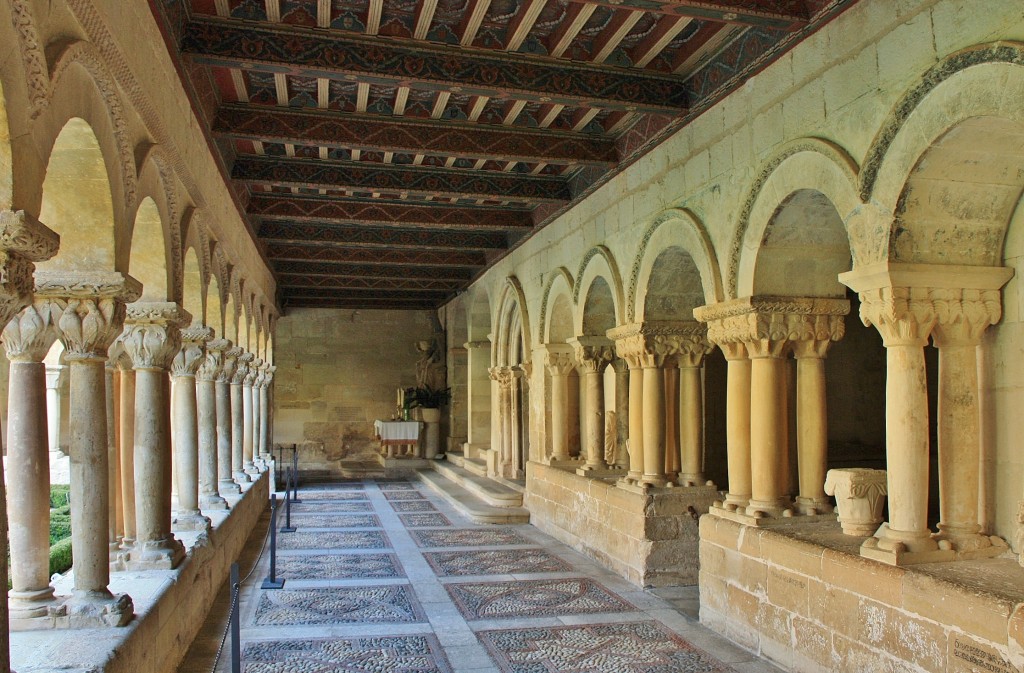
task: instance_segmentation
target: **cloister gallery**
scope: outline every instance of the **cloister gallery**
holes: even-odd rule
[[[2,392],[9,585],[0,671],[177,671],[195,638],[208,637],[231,564],[266,531],[269,495],[294,444],[303,488],[355,485],[388,504],[387,479],[427,494],[477,531],[514,529],[543,538],[653,601],[665,587],[694,587],[700,614],[692,634],[715,633],[768,664],[792,671],[1024,671],[1024,287],[1016,270],[1024,255],[1024,5],[1009,0],[7,0],[0,2],[0,286],[6,377]],[[469,666],[450,650],[434,668],[367,662],[366,668],[244,663],[246,671],[408,670],[595,671],[684,670],[607,656],[601,664],[519,664],[489,635],[488,658]],[[71,570],[50,577],[50,489],[62,464],[70,487]],[[381,452],[379,432],[425,390],[442,401],[440,421],[412,408],[413,421],[428,421],[419,449]],[[575,622],[550,610],[523,647]],[[466,648],[487,640],[469,616]],[[418,632],[406,626],[371,632],[380,637]],[[664,637],[685,650],[689,631]],[[424,628],[444,631],[427,609]],[[658,630],[672,620],[655,609]]]

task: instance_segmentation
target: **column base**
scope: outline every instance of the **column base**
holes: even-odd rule
[[[942,541],[948,541],[952,546],[958,560],[970,560],[997,557],[1009,550],[1009,545],[1000,536],[989,536],[976,532],[969,533],[951,530],[939,523],[940,532],[932,536],[942,547]]]
[[[162,540],[143,542],[137,542],[130,551],[126,568],[133,571],[142,570],[167,570],[175,568],[185,558],[185,551],[181,542],[171,536]]]
[[[238,485],[251,483],[250,475],[243,470],[235,472],[231,475],[233,479]]]
[[[226,500],[218,494],[209,494],[201,496],[200,507],[201,510],[217,511],[230,509]]]
[[[659,488],[669,487],[669,485],[673,483],[666,475],[661,475],[643,474],[640,479],[641,484],[648,487]]]
[[[760,509],[739,505],[727,499],[724,503],[716,500],[708,512],[712,515],[745,525],[756,527],[775,527],[813,523],[828,522],[835,522],[837,518],[834,513],[828,513],[813,515],[800,515],[792,509],[786,509],[778,514],[769,514]]]
[[[807,498],[798,496],[794,504],[796,511],[803,515],[816,515],[834,512],[834,508],[827,498]]]
[[[209,532],[211,528],[211,523],[210,519],[204,516],[197,510],[196,511],[175,513],[172,519],[172,529],[176,531],[189,532]]]
[[[749,494],[739,494],[727,493],[726,497],[724,501],[717,501],[714,503],[716,507],[730,511],[734,511],[738,509],[745,509],[749,502]]]
[[[242,469],[244,473],[250,477],[250,481],[254,481],[259,477],[260,471],[257,466],[254,462],[247,462]]]
[[[32,591],[16,591],[12,590],[8,592],[8,607],[12,630],[16,621],[36,620],[38,618],[46,618],[50,610],[54,605],[54,589],[51,585],[43,589]]]
[[[576,469],[577,475],[593,478],[615,478],[624,476],[624,471],[612,466],[604,466],[586,465]]]
[[[580,460],[571,456],[565,457],[558,457],[552,456],[545,459],[544,464],[554,467],[577,469],[580,465]]]
[[[86,628],[120,627],[129,623],[134,615],[134,607],[131,597],[126,594],[113,595],[108,590],[93,592],[77,591],[63,603],[55,607],[50,613],[56,627],[73,629]]]
[[[924,563],[944,562],[956,560],[956,553],[948,539],[938,542],[928,534],[918,535],[894,532],[889,527],[889,522],[881,524],[874,536],[866,539],[859,548],[861,556],[892,565],[900,566]]]
[[[703,474],[679,474],[675,481],[677,486],[686,487],[697,487],[712,486],[716,485],[712,481],[706,480]]]
[[[223,495],[228,494],[233,495],[237,495],[241,493],[241,487],[233,480],[220,480],[218,483],[218,492]]]

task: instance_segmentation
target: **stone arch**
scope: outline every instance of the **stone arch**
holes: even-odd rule
[[[211,274],[206,289],[204,297],[204,303],[206,307],[207,325],[214,328],[217,332],[217,336],[221,338],[228,338],[225,329],[225,311],[224,300],[219,278],[217,274]]]
[[[150,302],[173,301],[173,291],[171,274],[167,262],[167,248],[163,215],[154,200],[147,196],[142,200],[135,215],[130,242],[129,265],[128,271],[143,284],[143,291],[139,301]]]
[[[559,267],[552,272],[547,281],[542,299],[541,316],[540,315],[541,343],[563,342],[572,335],[574,324],[573,318],[574,312],[574,305],[572,300],[574,283],[568,270],[563,267]]]
[[[671,209],[659,215],[647,230],[632,268],[629,293],[630,305],[627,310],[627,321],[642,321],[647,311],[647,300],[650,293],[652,275],[656,278],[656,267],[670,261],[666,254],[695,273],[703,303],[713,303],[725,299],[719,267],[706,229],[692,213],[683,209]],[[680,309],[685,315],[660,319],[692,320],[692,303],[697,299],[691,298],[686,307]],[[693,287],[692,273],[688,286]]]
[[[198,256],[194,247],[189,247],[186,252],[183,267],[183,279],[182,302],[183,308],[191,314],[193,324],[206,324],[207,319],[206,300],[204,289],[205,285]]]
[[[841,148],[827,141],[816,138],[802,138],[785,145],[763,165],[743,204],[737,229],[731,244],[728,265],[727,290],[731,291],[733,297],[747,295],[752,284],[757,257],[781,202],[787,197],[802,190],[810,190],[823,195],[834,207],[844,224],[862,205],[855,188],[858,172],[856,162]]]
[[[222,290],[224,293],[224,302],[223,323],[222,327],[224,334],[224,338],[231,340],[236,346],[239,345],[239,301],[237,289],[237,278],[233,269],[228,268],[226,271],[226,278],[227,282],[225,286]]]
[[[71,271],[119,270],[123,267],[116,253],[115,198],[109,179],[111,174],[99,140],[90,124],[82,118],[74,117],[69,119],[51,146],[40,196],[40,220],[49,223],[51,228],[61,236],[60,250],[53,259],[36,264],[39,269]]]
[[[163,219],[167,253],[166,257],[170,280],[169,300],[175,301],[180,298],[181,285],[183,281],[182,250],[183,229],[189,225],[191,208],[186,212],[182,212],[178,191],[178,183],[163,149],[158,146],[147,143],[137,149],[139,171],[138,180],[140,198],[150,195],[160,208]],[[131,209],[128,218],[131,222]]]
[[[496,335],[496,364],[500,366],[516,364],[530,361],[532,352],[528,318],[526,310],[525,294],[519,280],[514,276],[509,276],[506,280],[499,300]],[[517,338],[516,328],[518,328],[518,336],[522,353],[520,360],[513,362],[514,339]]]
[[[7,104],[2,80],[0,80],[0,210],[10,210],[13,198],[14,174],[13,154],[11,146],[11,136],[8,123]]]
[[[577,307],[574,323],[575,334],[604,334],[604,331],[587,331],[588,314],[585,310],[591,300],[596,300],[598,296],[604,296],[603,291],[594,292],[602,283],[608,290],[607,296],[612,305],[603,307],[602,313],[607,313],[611,320],[609,329],[624,322],[624,303],[621,277],[616,264],[609,250],[604,246],[597,246],[589,251],[581,263],[576,282],[573,288],[573,302]],[[590,318],[595,318],[595,314],[591,312]],[[583,303],[579,300],[583,296]],[[592,309],[597,307],[591,304]]]

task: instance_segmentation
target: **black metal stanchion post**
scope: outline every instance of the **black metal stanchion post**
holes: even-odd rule
[[[240,633],[239,598],[240,588],[239,567],[237,563],[233,563],[230,569],[230,582],[232,594],[231,615],[231,667],[232,673],[241,673],[241,650]]]
[[[296,529],[291,525],[290,516],[290,510],[292,501],[289,495],[288,491],[292,475],[293,474],[290,468],[286,470],[286,484],[285,499],[286,521],[285,527],[281,528],[279,532],[286,533],[295,532]]]
[[[279,589],[283,588],[285,581],[276,579],[276,547],[277,525],[276,527],[278,507],[276,494],[271,494],[271,501],[270,544],[270,569],[268,577],[265,578],[261,586],[262,589]]]
[[[294,444],[292,448],[293,465],[292,470],[292,503],[301,503],[301,500],[297,497],[298,485],[298,481],[297,448]]]

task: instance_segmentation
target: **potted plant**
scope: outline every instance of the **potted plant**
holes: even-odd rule
[[[424,446],[424,457],[431,460],[437,456],[440,444],[439,430],[440,412],[440,407],[450,401],[450,388],[436,389],[427,386],[406,388],[404,397],[406,409],[419,408],[421,412],[421,417],[426,426]]]

